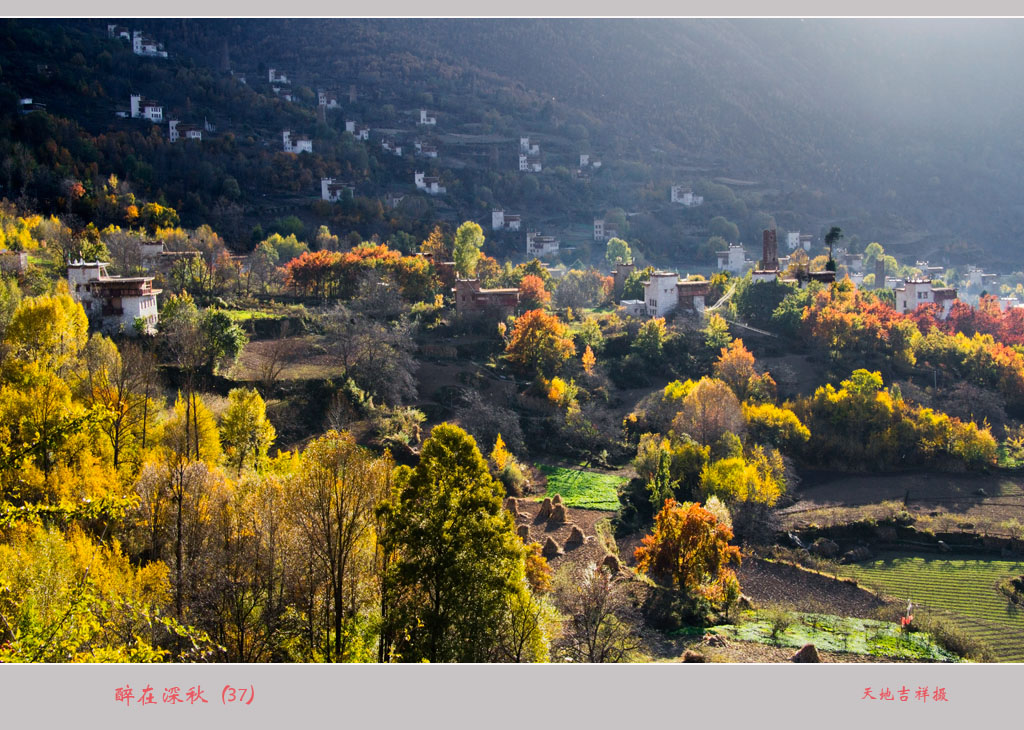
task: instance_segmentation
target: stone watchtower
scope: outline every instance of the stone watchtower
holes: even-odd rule
[[[777,234],[776,229],[765,229],[763,232],[763,246],[762,269],[768,271],[778,271],[779,267],[778,255]]]

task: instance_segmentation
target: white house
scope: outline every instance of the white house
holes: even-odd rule
[[[414,171],[414,182],[417,189],[422,190],[428,194],[433,195],[445,194],[447,189],[439,184],[439,178],[435,176],[426,176],[424,172]]]
[[[1010,309],[1022,308],[1024,306],[1016,295],[1012,295],[1004,297],[1000,297],[998,302],[999,304],[1000,310],[1004,312]]]
[[[365,141],[369,140],[370,127],[361,125],[354,121],[345,121],[345,127],[346,131],[353,134],[358,139]]]
[[[542,235],[536,232],[527,232],[526,236],[527,250],[527,256],[542,257],[553,255],[559,252],[560,243],[558,239],[552,236]]]
[[[419,119],[418,124],[422,125],[435,126],[436,124],[436,114],[428,111],[424,109],[420,109],[419,114]]]
[[[957,296],[956,290],[951,287],[934,287],[930,278],[914,278],[904,280],[895,288],[896,302],[896,311],[900,313],[909,313],[917,309],[920,305],[933,303],[939,305],[941,310],[940,319],[947,317]]]
[[[529,137],[520,137],[520,153],[530,156],[536,156],[540,154],[540,149],[539,144],[531,144]]]
[[[972,266],[968,268],[967,277],[968,286],[972,288],[983,289],[995,286],[998,281],[998,274],[986,274],[982,269]]]
[[[691,189],[681,185],[673,185],[670,190],[671,202],[681,204],[687,207],[694,207],[703,204],[703,197],[694,195]]]
[[[0,272],[9,273],[25,273],[28,268],[28,252],[22,251],[0,250]]]
[[[347,183],[338,182],[333,178],[321,178],[321,190],[322,200],[330,202],[336,202],[344,198],[350,199],[354,197],[354,185]]]
[[[195,125],[183,125],[177,120],[169,120],[169,141],[173,143],[177,141],[181,138],[199,141],[202,141],[203,129]]]
[[[327,109],[336,109],[340,108],[336,93],[321,89],[318,92],[318,105]]]
[[[279,70],[274,68],[268,68],[268,82],[272,84],[278,83],[279,84],[291,84],[285,72]]]
[[[132,36],[130,30],[123,26],[119,26],[115,24],[108,24],[107,26],[108,38],[117,38],[131,42],[132,40]]]
[[[734,274],[742,274],[753,265],[753,261],[748,261],[742,244],[730,244],[727,251],[720,251],[716,252],[718,259],[718,266],[719,270],[728,271]]]
[[[163,46],[144,34],[142,30],[135,30],[132,35],[133,52],[137,55],[151,57],[168,58],[167,52],[163,50]]]
[[[581,153],[579,156],[579,167],[582,168],[589,166],[590,162],[590,155],[586,153]]]
[[[519,154],[519,170],[525,172],[541,172],[542,168],[542,164],[539,157],[531,157],[525,154]]]
[[[674,311],[679,310],[699,314],[705,311],[705,298],[709,291],[709,282],[702,280],[694,281],[680,280],[676,272],[659,271],[652,274],[644,286],[643,314],[652,317],[663,317]],[[635,309],[635,305],[627,308],[627,314]]]
[[[788,250],[792,251],[802,247],[805,251],[810,251],[813,238],[812,234],[802,234],[798,231],[787,232],[786,242]]]
[[[646,312],[645,304],[643,300],[621,300],[619,303],[624,310],[624,314],[627,316],[638,318],[645,316]]]
[[[405,195],[400,193],[388,192],[385,197],[385,204],[388,209],[396,209],[406,197]]]
[[[510,231],[519,231],[521,224],[521,216],[518,214],[507,214],[501,209],[496,209],[492,211],[492,230],[499,231],[505,230]]]
[[[389,152],[400,157],[402,156],[402,146],[398,145],[392,140],[386,137],[381,139],[382,151]]]
[[[122,330],[127,334],[135,333],[135,322],[140,319],[147,332],[154,332],[158,321],[158,314],[156,296],[161,292],[152,288],[153,277],[112,277],[107,274],[107,263],[78,261],[68,265],[68,284],[71,295],[75,300],[81,302],[90,320],[97,322],[104,331],[115,332]]]
[[[144,118],[155,123],[159,123],[163,121],[163,108],[161,104],[151,100],[143,99],[138,93],[130,96],[131,110],[131,118]]]
[[[594,241],[606,241],[612,238],[618,237],[618,231],[616,227],[607,224],[603,218],[594,218]]]
[[[436,146],[416,141],[415,144],[416,153],[420,156],[426,158],[438,158],[438,150]]]
[[[292,138],[290,129],[282,131],[283,145],[283,150],[290,153],[297,154],[305,152],[309,153],[313,153],[312,142],[310,138],[304,136]]]

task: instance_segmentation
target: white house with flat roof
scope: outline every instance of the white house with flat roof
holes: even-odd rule
[[[745,250],[742,244],[730,244],[728,250],[715,252],[718,258],[718,266],[719,270],[728,271],[734,274],[743,274],[747,270],[753,266],[753,262],[747,260]]]
[[[957,291],[951,287],[934,287],[931,278],[914,278],[902,280],[901,285],[895,286],[895,308],[898,313],[911,313],[923,304],[938,304],[941,310],[940,318],[944,319],[948,316],[954,302],[957,298]]]
[[[68,265],[68,283],[70,294],[76,301],[81,302],[90,320],[97,323],[103,331],[131,334],[136,333],[136,321],[141,320],[145,332],[154,332],[158,321],[157,296],[160,292],[152,287],[153,277],[112,277],[107,274],[108,263],[78,261]]]

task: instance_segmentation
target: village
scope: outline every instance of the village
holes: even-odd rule
[[[595,132],[549,98],[468,71],[425,84],[414,65],[333,72],[290,56],[213,47],[202,26],[83,22],[74,41],[103,50],[70,65],[89,104],[78,125],[62,121],[74,106],[53,91],[66,66],[21,39],[36,54],[0,78],[16,98],[7,125],[23,137],[0,179],[0,545],[0,615],[18,615],[18,630],[0,630],[0,661],[149,660],[249,662],[1014,662],[1024,658],[1021,578],[1024,574],[1024,271],[956,237],[841,209],[809,182],[774,181],[775,166],[754,170],[710,162],[698,151],[666,154],[646,129]],[[52,575],[44,589],[84,607],[65,625],[23,575]],[[118,57],[138,65],[122,80],[107,71]],[[29,154],[64,165],[47,178]],[[60,632],[62,643],[36,650],[46,632]],[[103,570],[80,564],[91,549]],[[597,611],[595,635],[580,622]],[[54,554],[62,570],[39,567]]]

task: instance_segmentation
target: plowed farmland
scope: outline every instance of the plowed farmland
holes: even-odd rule
[[[1008,560],[987,560],[953,554],[944,556],[925,555],[889,554],[874,561],[842,567],[843,573],[888,596],[909,601],[947,616],[958,627],[986,643],[1000,661],[1017,662],[1024,661],[1024,610],[1010,602],[996,587],[1000,580],[1024,573],[1024,562]]]

